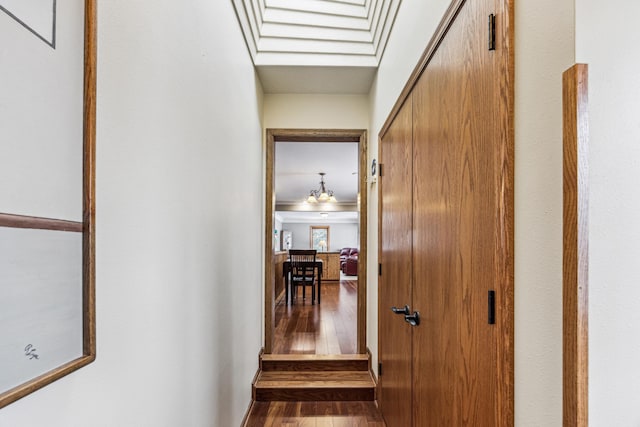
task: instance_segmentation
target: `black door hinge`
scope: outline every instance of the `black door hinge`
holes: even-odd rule
[[[383,275],[382,274],[382,265],[383,264],[379,263],[379,276]]]
[[[489,291],[488,292],[488,324],[495,324],[495,291],[491,290]]]
[[[378,174],[381,178],[383,175],[383,167],[384,165],[380,163],[378,166]]]
[[[488,50],[491,51],[496,49],[495,42],[496,37],[495,35],[496,25],[495,20],[495,16],[494,14],[490,14],[488,20]]]
[[[381,361],[378,365],[378,375],[379,377],[382,376],[382,365]]]

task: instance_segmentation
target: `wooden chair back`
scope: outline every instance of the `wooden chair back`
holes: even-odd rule
[[[315,278],[315,271],[314,264],[316,261],[317,250],[293,250],[293,249],[289,251],[289,258],[291,265],[292,276],[293,280],[300,280],[313,281]]]

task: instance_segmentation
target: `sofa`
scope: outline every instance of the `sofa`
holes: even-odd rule
[[[357,276],[358,264],[358,256],[359,252],[358,248],[343,248],[340,252],[340,267],[342,272],[346,275]]]

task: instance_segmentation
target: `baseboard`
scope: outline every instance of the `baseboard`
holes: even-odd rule
[[[372,354],[369,348],[367,346],[366,351],[366,352],[368,356],[369,364],[369,371],[373,380],[375,384],[375,392],[374,401],[376,402],[376,406],[378,405],[377,402],[377,398],[379,395],[379,380],[377,374],[374,372],[372,362]]]
[[[262,369],[262,357],[264,354],[264,348],[263,346],[259,352],[259,361],[258,372],[256,373],[256,377],[254,377],[254,383],[257,377],[257,376]]]
[[[262,347],[259,353],[259,365],[255,375],[251,383],[251,399],[247,410],[242,420],[241,427],[245,427],[247,423],[250,414],[255,402],[255,393],[253,385],[257,380],[257,379],[260,374],[262,367],[262,354],[264,354],[264,347]]]
[[[369,369],[377,385],[378,381],[378,378],[376,373],[374,372],[372,362],[372,354],[369,348],[367,346],[366,351],[366,353],[368,356]]]
[[[247,426],[248,418],[250,414],[255,403],[255,400],[251,399],[247,410],[241,424],[241,427],[245,427]],[[376,404],[377,406],[377,401]]]

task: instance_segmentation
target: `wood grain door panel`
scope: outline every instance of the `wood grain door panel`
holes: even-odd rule
[[[513,426],[513,146],[513,0],[453,0],[381,132],[380,157],[385,173],[380,179],[380,258],[383,269],[379,282],[379,352],[383,367],[379,400],[388,426]],[[401,328],[389,308],[411,298],[411,310],[420,312],[420,326]],[[494,323],[489,322],[488,293],[495,290]],[[495,17],[495,44],[491,45],[491,17]],[[409,361],[398,349],[412,352]],[[406,394],[410,392],[411,404],[407,407]]]
[[[487,47],[487,19],[493,8],[493,1],[479,0],[465,3],[413,90],[414,179],[413,186],[413,285],[414,308],[422,314],[422,324],[413,330],[413,414],[415,426],[492,426],[496,425],[495,410],[495,326],[487,323],[487,294],[496,284],[494,265],[496,233],[496,206],[494,170],[495,142],[498,138],[494,116],[493,52]]]
[[[382,274],[379,278],[379,353],[383,371],[380,377],[380,395],[378,399],[388,427],[406,427],[411,425],[411,406],[412,402],[411,377],[412,373],[411,348],[412,331],[402,315],[393,314],[391,306],[402,307],[412,304],[412,255],[412,105],[410,98],[399,113],[396,119],[381,142],[381,160],[385,173],[380,179],[380,217],[381,231],[380,261],[382,265]]]

